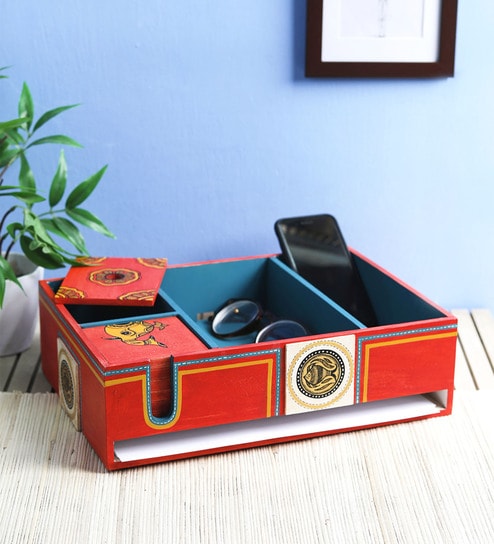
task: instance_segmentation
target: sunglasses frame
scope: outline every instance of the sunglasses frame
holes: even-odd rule
[[[308,332],[303,325],[293,320],[281,319],[277,319],[269,312],[264,310],[260,304],[253,300],[245,298],[229,299],[216,311],[210,319],[211,323],[211,328],[214,335],[219,338],[233,338],[247,335],[257,330],[258,334],[256,336],[255,343],[259,343],[263,341],[262,339],[267,333],[278,327],[289,325],[295,325],[300,328],[301,335],[291,336],[289,338],[301,336],[307,336]],[[252,320],[248,321],[245,325],[234,332],[226,333],[218,333],[215,329],[215,321],[222,313],[226,313],[229,307],[240,302],[248,302],[257,306],[257,312]],[[262,322],[267,317],[270,321],[262,328]]]

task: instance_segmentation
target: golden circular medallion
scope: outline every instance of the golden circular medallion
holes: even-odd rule
[[[100,285],[109,286],[118,284],[119,285],[126,285],[134,282],[141,278],[138,271],[122,268],[116,268],[114,269],[105,269],[92,272],[89,276],[89,280]]]
[[[71,370],[67,361],[64,357],[60,363],[60,382],[62,391],[63,398],[68,410],[72,411],[74,407],[74,399],[75,397],[74,384]]]
[[[336,392],[342,383],[345,377],[345,365],[343,359],[336,351],[329,349],[320,349],[312,352],[304,358],[298,368],[296,379],[297,387],[303,395],[316,399],[321,399],[329,396]]]

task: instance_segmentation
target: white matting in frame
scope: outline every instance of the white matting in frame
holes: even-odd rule
[[[436,62],[439,56],[440,27],[442,0],[323,0],[321,59],[324,62]]]

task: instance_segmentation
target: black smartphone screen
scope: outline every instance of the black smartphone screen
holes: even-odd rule
[[[364,285],[345,243],[336,220],[331,215],[319,215],[296,218],[282,219],[276,222],[275,228],[282,250],[282,257],[286,264],[296,271],[309,282],[336,302],[365,325],[372,326],[376,325],[375,315]]]

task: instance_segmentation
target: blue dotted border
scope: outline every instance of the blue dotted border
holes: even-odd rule
[[[356,404],[360,403],[361,371],[362,355],[362,347],[365,342],[372,340],[403,336],[440,331],[457,329],[457,324],[456,324],[424,328],[409,330],[373,335],[359,337],[358,342],[357,354],[356,383]]]
[[[281,360],[281,349],[270,349],[224,356],[211,357],[185,361],[176,363],[172,361],[173,405],[171,413],[166,418],[158,418],[152,414],[151,403],[151,373],[149,365],[145,365],[124,369],[115,370],[104,372],[99,369],[102,376],[106,377],[144,371],[146,378],[146,398],[147,414],[149,419],[153,424],[160,425],[165,425],[169,423],[176,417],[178,406],[178,380],[179,368],[208,363],[221,361],[225,361],[272,354],[276,354],[276,392],[275,415],[279,415],[280,411]]]

